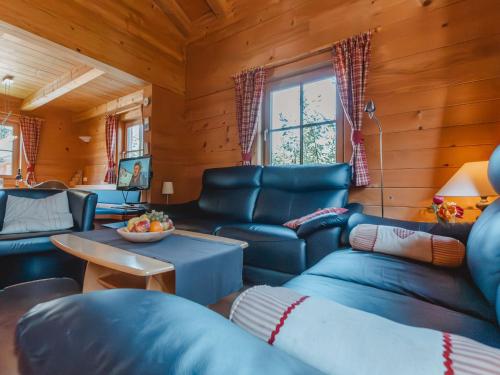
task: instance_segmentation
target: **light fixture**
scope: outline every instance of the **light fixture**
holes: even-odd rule
[[[174,194],[173,184],[174,183],[165,181],[162,186],[162,195],[166,195],[166,202],[168,205],[168,201],[169,195]]]
[[[2,85],[11,87],[10,86],[13,84],[14,77],[11,75],[7,75],[3,77],[2,81]]]
[[[368,115],[370,119],[374,120],[378,127],[379,131],[379,145],[380,167],[380,173],[381,181],[380,179],[381,193],[381,216],[384,217],[384,184],[383,161],[383,133],[381,124],[379,120],[375,115],[376,107],[375,103],[370,99],[365,106],[364,110]]]
[[[478,162],[469,162],[464,164],[448,181],[437,193],[436,195],[447,197],[480,197],[480,201],[475,206],[482,211],[487,207],[489,203],[487,199],[490,196],[496,196],[497,194],[490,182],[488,176],[488,161],[480,161]]]

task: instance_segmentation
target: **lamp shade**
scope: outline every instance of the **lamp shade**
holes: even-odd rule
[[[165,195],[169,195],[174,193],[173,184],[172,182],[163,182],[162,189],[162,194]]]
[[[476,196],[480,197],[495,196],[497,194],[490,183],[488,177],[488,161],[482,161],[478,162],[473,162],[465,163],[438,192],[436,195],[454,197],[472,197]]]

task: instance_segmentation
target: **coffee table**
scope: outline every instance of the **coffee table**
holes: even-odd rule
[[[51,237],[52,243],[61,250],[88,262],[85,272],[83,287],[83,293],[92,291],[117,288],[128,288],[154,290],[175,294],[175,268],[173,264],[126,251],[122,249],[69,234],[59,234]],[[249,246],[246,242],[210,235],[180,230],[175,230],[174,234],[237,245],[244,249]]]

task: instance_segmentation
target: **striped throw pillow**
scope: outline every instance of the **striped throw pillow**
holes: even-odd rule
[[[296,219],[290,220],[283,224],[283,226],[296,230],[299,227],[304,223],[318,216],[329,213],[340,214],[346,213],[349,210],[345,208],[337,208],[333,207],[331,208],[319,209],[315,212]]]
[[[349,238],[350,243],[353,249],[358,250],[378,252],[390,255],[408,258],[445,267],[459,267],[463,262],[465,255],[465,246],[459,240],[449,237],[433,235],[426,232],[408,230],[404,228],[388,226],[381,226],[369,224],[359,224],[351,232]]]

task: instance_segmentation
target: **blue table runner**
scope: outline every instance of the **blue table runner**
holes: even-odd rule
[[[158,242],[150,243],[135,243],[127,241],[118,234],[115,229],[102,229],[86,232],[72,233],[82,238],[112,246],[130,252],[173,264],[175,268],[176,295],[183,297],[204,305],[212,304],[224,297],[242,288],[243,249],[238,245],[198,238],[173,234]]]

